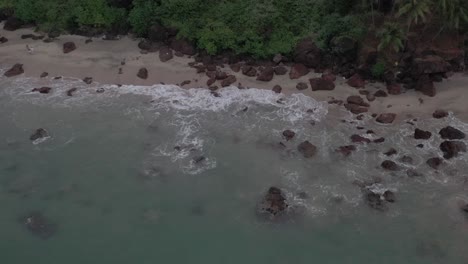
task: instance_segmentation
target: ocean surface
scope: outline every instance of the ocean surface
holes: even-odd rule
[[[459,207],[468,200],[468,153],[448,161],[437,171],[426,165],[427,158],[443,156],[438,147],[442,141],[437,133],[443,126],[450,125],[468,133],[468,125],[451,115],[446,119],[408,120],[415,124],[380,125],[367,116],[360,122],[338,107],[298,94],[288,96],[257,89],[240,90],[235,87],[224,88],[215,95],[204,89],[182,89],[176,86],[158,85],[152,87],[87,84],[75,79],[4,78],[0,77],[0,261],[5,264],[160,263],[256,263],[317,263],[468,264],[468,218]],[[270,186],[280,187],[290,207],[296,208],[296,212],[279,221],[261,219],[256,212],[256,207]],[[375,210],[366,203],[361,189],[354,182],[373,182],[370,188],[377,192],[394,191],[396,202],[386,204],[388,210]],[[54,228],[47,239],[28,229],[24,216],[39,211]],[[384,137],[384,143],[357,144],[357,150],[347,157],[335,151],[338,147],[351,144],[350,137],[354,133],[373,139]],[[306,140],[317,146],[316,157],[305,159],[297,150],[297,145]],[[415,140],[412,135],[415,127],[433,132],[431,140]],[[386,159],[397,161],[400,171],[389,172],[382,169],[379,164]],[[46,139],[31,141],[30,136],[37,128],[44,128],[50,134]],[[281,133],[288,128],[297,133],[294,139],[286,142]],[[51,94],[31,93],[32,88],[50,86]],[[382,154],[393,147],[399,153],[389,157]],[[65,94],[72,87],[78,88],[71,98]],[[418,175],[408,176],[407,170],[417,171]],[[410,156],[412,160],[401,161],[402,156]]]

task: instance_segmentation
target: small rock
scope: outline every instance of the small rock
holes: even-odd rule
[[[430,138],[431,138],[432,134],[431,132],[422,130],[417,128],[416,127],[414,134],[414,138],[417,139],[422,139],[426,140]]]
[[[399,169],[398,165],[394,162],[389,160],[386,160],[381,163],[381,167],[387,170],[391,171],[395,171],[399,170]]]
[[[189,84],[192,82],[190,80],[187,80],[183,81],[180,85],[180,86],[184,86]]]
[[[366,99],[370,102],[375,101],[376,97],[374,95],[370,94],[368,94],[367,96],[366,94]]]
[[[441,129],[439,133],[442,139],[451,139],[449,140],[458,139],[463,139],[465,138],[465,134],[461,131],[453,127],[449,126],[445,127],[446,128]]]
[[[349,104],[344,104],[344,107],[352,113],[355,114],[359,114],[364,113],[368,111],[368,109],[367,107],[363,107],[356,104],[351,104],[347,103]]]
[[[205,161],[206,159],[206,157],[202,156],[198,156],[196,157],[195,157],[192,159],[195,164],[199,164]]]
[[[433,113],[433,117],[437,119],[439,119],[444,118],[448,116],[448,112],[444,110],[437,110]]]
[[[408,177],[412,178],[415,177],[420,177],[424,176],[420,173],[412,169],[408,169],[406,173]]]
[[[145,81],[148,77],[148,70],[145,68],[140,68],[137,74],[137,78],[138,77],[142,79],[145,79]]]
[[[379,90],[373,94],[375,95],[373,96],[378,97],[386,97],[388,96],[386,92],[382,90]]]
[[[262,70],[257,78],[258,81],[261,81],[268,82],[272,80],[274,75],[274,71],[273,67],[267,66],[269,67],[266,67]]]
[[[48,132],[44,129],[42,128],[37,129],[30,137],[30,140],[33,141],[37,140],[38,139],[45,138],[49,136]]]
[[[370,139],[363,137],[359,135],[358,135],[355,134],[350,137],[352,142],[355,143],[370,143],[371,141]]]
[[[354,75],[350,77],[347,81],[347,84],[352,87],[357,88],[361,88],[365,87],[365,82],[363,78],[358,74],[354,74]]]
[[[86,77],[83,79],[83,83],[84,82],[87,84],[91,84],[93,82],[93,78],[91,77]]]
[[[381,137],[380,138],[376,138],[378,139],[373,140],[373,143],[381,143],[385,142],[385,138]]]
[[[403,163],[410,164],[412,164],[414,160],[413,159],[411,156],[404,155],[403,157],[399,158],[399,161]]]
[[[379,115],[376,120],[379,123],[388,124],[393,123],[396,117],[396,114],[392,113],[384,113]]]
[[[17,18],[13,16],[11,16],[5,21],[3,29],[7,31],[14,31],[21,28],[24,24],[24,22]]]
[[[73,93],[77,91],[77,88],[75,87],[73,88],[72,88],[68,90],[67,90],[66,94],[68,95],[66,96],[73,96]]]
[[[261,214],[265,214],[271,217],[279,216],[281,214],[288,208],[288,204],[286,203],[286,199],[280,189],[276,187],[270,187],[268,191],[258,206],[258,212]]]
[[[253,67],[248,65],[244,65],[242,68],[242,74],[247,75],[245,76],[253,77],[257,75],[257,70]]]
[[[15,65],[4,73],[4,76],[7,77],[11,77],[19,75],[24,73],[23,64],[15,64]]]
[[[308,86],[307,84],[303,82],[299,82],[296,86],[296,89],[301,90],[305,90],[309,87]]]
[[[40,78],[44,78],[48,76],[49,74],[47,72],[43,72],[40,76]]]
[[[328,91],[333,90],[335,89],[335,85],[333,81],[329,78],[330,79],[325,78],[321,77],[323,78],[313,78],[309,79],[309,81],[311,85],[312,91],[324,90]]]
[[[321,79],[332,82],[336,81],[336,76],[334,74],[330,73],[324,73],[323,75],[322,73]]]
[[[2,44],[8,42],[8,39],[5,37],[0,37],[0,44]]]
[[[397,83],[390,83],[392,84],[388,84],[387,87],[388,94],[394,95],[398,95],[401,94],[402,90],[401,85]]]
[[[90,43],[94,41],[91,39],[86,39],[85,42],[85,44],[89,44]]]
[[[281,93],[282,91],[282,87],[279,85],[275,85],[272,89],[273,92],[277,93]]]
[[[300,144],[299,144],[297,148],[300,153],[306,158],[310,158],[314,156],[316,154],[317,150],[316,146],[315,146],[308,141],[305,141]]]
[[[232,71],[237,73],[238,72],[241,70],[241,65],[237,63],[235,64],[231,64],[230,67]]]
[[[363,101],[365,100],[359,96],[355,95],[353,96],[349,96],[347,99],[348,104],[352,104],[361,106],[365,107],[369,107],[369,104]]]
[[[32,92],[38,92],[42,94],[46,94],[51,93],[49,92],[53,89],[49,87],[39,87],[41,88],[36,88],[32,89]]]
[[[96,93],[104,93],[105,91],[105,89],[103,88],[98,88],[96,91]]]
[[[221,85],[222,87],[226,87],[231,85],[235,83],[237,80],[235,76],[233,75],[228,75],[226,79],[222,80]]]
[[[292,140],[290,139],[294,138],[295,134],[296,133],[290,130],[284,130],[282,134],[287,141]]]
[[[227,73],[226,73],[222,71],[216,71],[215,76],[216,79],[219,80],[223,80],[227,78],[228,77]]]
[[[63,53],[67,54],[68,53],[72,52],[72,51],[76,50],[76,46],[74,42],[67,42],[63,44]]]
[[[159,58],[161,62],[166,62],[172,59],[173,59],[173,52],[169,47],[165,46],[164,46],[160,48],[159,53]]]
[[[286,67],[282,66],[278,66],[274,68],[274,73],[277,75],[285,75],[288,71]]]
[[[393,203],[396,201],[395,196],[395,195],[392,191],[388,190],[386,190],[383,195],[384,199],[388,202]]]

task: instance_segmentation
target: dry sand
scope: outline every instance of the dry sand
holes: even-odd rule
[[[93,38],[91,43],[85,44],[87,37],[63,35],[53,42],[45,44],[42,40],[21,39],[22,34],[38,34],[29,29],[25,29],[9,32],[2,29],[0,35],[6,37],[10,41],[0,45],[0,67],[7,68],[18,62],[24,64],[25,76],[32,77],[39,77],[42,72],[48,72],[50,77],[59,76],[82,78],[87,77],[93,77],[94,81],[107,84],[117,84],[150,85],[163,83],[168,84],[179,84],[186,80],[191,80],[190,84],[184,86],[184,88],[202,88],[207,87],[206,82],[209,78],[203,73],[197,74],[195,69],[187,66],[193,59],[186,57],[176,57],[168,62],[163,63],[159,60],[158,53],[141,54],[137,45],[139,41],[127,37],[114,41]],[[399,119],[403,119],[411,116],[423,118],[430,118],[435,109],[441,109],[451,111],[464,122],[468,122],[468,76],[461,74],[457,74],[449,79],[436,84],[438,95],[434,97],[427,97],[415,91],[408,91],[400,95],[392,95],[382,98],[377,98],[371,105],[369,113],[376,113],[391,112],[399,114]],[[333,98],[341,100],[345,100],[349,95],[359,95],[359,90],[348,86],[341,77],[336,82],[336,89],[332,91],[312,91],[310,88],[301,92],[295,88],[297,83],[302,81],[308,83],[308,79],[320,75],[315,73],[311,73],[297,80],[291,80],[288,75],[280,76],[275,76],[271,82],[256,81],[254,77],[249,77],[232,72],[227,65],[223,70],[237,77],[237,83],[249,88],[270,89],[277,84],[282,86],[284,94],[303,93],[310,96],[319,101],[328,101]],[[65,55],[62,51],[63,42],[74,41],[78,49]],[[144,80],[137,77],[137,72],[142,67],[148,68],[149,78]],[[382,84],[367,84],[365,88],[372,93],[383,87]],[[26,49],[27,44],[35,50],[30,54]],[[119,75],[119,68],[124,72]],[[125,65],[121,65],[121,61],[125,61]]]

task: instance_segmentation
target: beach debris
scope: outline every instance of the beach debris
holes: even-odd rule
[[[48,76],[50,74],[47,72],[43,72],[42,74],[41,72],[40,78],[44,78]]]
[[[277,75],[283,75],[287,74],[288,70],[286,67],[282,66],[278,66],[274,68],[274,73]]]
[[[137,74],[137,78],[138,77],[142,79],[147,79],[148,77],[148,72],[147,68],[143,68],[145,67],[141,68],[140,68]]]
[[[18,64],[20,63],[13,65],[12,68],[11,68],[4,73],[4,76],[7,77],[11,77],[19,75],[24,73],[23,64]]]
[[[437,119],[439,119],[444,118],[448,116],[448,112],[444,110],[439,110],[441,109],[437,110],[433,113],[433,117]]]
[[[307,83],[303,82],[299,82],[296,86],[296,89],[299,90],[304,90],[308,89],[308,87]]]
[[[438,157],[432,157],[434,158],[429,158],[426,162],[427,165],[432,168],[436,170],[443,164],[443,159],[442,159]]]
[[[245,65],[243,66],[242,67],[242,74],[250,77],[253,77],[257,75],[257,71],[255,67],[249,65]]]
[[[274,68],[270,66],[268,66],[261,70],[260,73],[257,78],[258,81],[268,82],[272,80],[274,76]]]
[[[47,94],[51,92],[52,88],[50,87],[39,87],[41,88],[36,88],[32,89],[32,92],[38,92],[42,94]]]
[[[466,135],[461,131],[451,126],[449,126],[442,128],[439,132],[439,133],[442,139],[447,139],[451,140],[458,139],[464,139]]]
[[[393,123],[396,117],[396,114],[394,113],[382,113],[384,114],[380,114],[376,119],[376,120],[378,123],[387,124]]]
[[[444,154],[443,157],[446,159],[450,159],[457,156],[461,152],[466,152],[467,150],[467,148],[464,142],[460,141],[445,141],[440,144],[440,148]]]
[[[390,160],[386,160],[381,163],[381,167],[386,170],[393,171],[397,171],[399,170],[399,166],[394,162]]]
[[[331,75],[324,75],[320,78],[313,78],[309,79],[312,91],[326,90],[327,91],[333,90],[335,89],[335,85],[333,81],[333,77],[331,77],[332,73]]]
[[[278,94],[282,92],[282,87],[279,85],[275,85],[272,89],[272,90],[274,93],[278,93]]]
[[[49,221],[42,213],[37,211],[33,211],[18,219],[21,224],[26,227],[29,232],[38,237],[42,239],[48,239],[56,233],[57,229],[57,225]]]
[[[314,157],[317,151],[317,147],[312,144],[308,141],[304,141],[298,145],[297,150],[302,154],[304,158],[309,158]]]
[[[67,90],[66,94],[68,95],[66,96],[73,96],[73,94],[78,90],[75,86],[74,88],[72,88],[68,90]]]
[[[63,44],[63,53],[67,54],[68,53],[72,52],[72,51],[76,50],[77,47],[76,46],[74,42],[67,42]]]
[[[222,80],[221,85],[222,87],[226,87],[231,85],[235,83],[237,80],[235,76],[233,75],[228,75],[226,79]]]
[[[21,28],[24,24],[24,22],[16,17],[15,16],[11,16],[5,21],[3,29],[9,31],[14,31]]]
[[[364,88],[365,86],[365,81],[362,77],[361,75],[356,73],[357,74],[352,75],[347,81],[347,84],[352,87],[357,88]]]
[[[93,82],[93,78],[91,77],[86,77],[83,79],[83,83],[84,82],[87,84],[91,84]]]
[[[161,62],[166,62],[172,59],[173,57],[173,52],[170,48],[166,46],[162,46],[159,51],[159,58]]]
[[[295,63],[291,68],[289,74],[290,79],[298,79],[303,76],[307,75],[310,71],[309,70],[305,65],[300,63]]]
[[[338,152],[342,154],[346,157],[350,155],[351,155],[352,152],[356,151],[356,146],[352,145],[347,145],[345,146],[341,146],[337,149],[335,150]]]
[[[49,136],[48,132],[44,129],[42,128],[38,128],[30,137],[29,139],[32,141],[35,141],[39,139],[43,139],[49,137]]]
[[[282,132],[283,137],[288,141],[294,138],[296,134],[296,133],[291,130],[286,130]]]
[[[417,139],[421,139],[426,140],[430,138],[431,138],[432,134],[430,131],[426,131],[416,128],[414,134],[414,138]]]
[[[270,187],[260,202],[257,207],[257,213],[262,216],[272,219],[276,218],[283,214],[287,210],[288,206],[286,199],[280,189],[276,187]]]

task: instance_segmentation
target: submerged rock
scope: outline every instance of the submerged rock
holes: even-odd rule
[[[36,88],[32,89],[32,92],[38,92],[42,94],[46,94],[51,93],[49,92],[53,89],[49,87],[39,87],[41,88]]]
[[[68,95],[66,96],[73,96],[73,94],[78,90],[75,86],[74,88],[72,88],[68,90],[67,90],[66,94]]]
[[[34,235],[40,238],[44,239],[48,239],[56,233],[57,229],[57,225],[51,222],[40,212],[35,211],[30,213],[23,217],[20,217],[19,222],[24,226]]]
[[[296,134],[296,133],[291,130],[284,130],[282,134],[284,138],[288,141],[292,139],[293,139]]]
[[[346,146],[340,146],[336,151],[342,154],[347,157],[347,156],[351,155],[352,152],[356,150],[356,147],[353,145],[348,145]]]
[[[465,138],[465,134],[461,131],[453,127],[449,126],[446,127],[442,129],[441,129],[439,133],[442,139],[448,139],[452,140],[457,139],[463,139]]]
[[[466,152],[467,150],[467,148],[464,142],[460,141],[445,141],[440,144],[440,148],[444,153],[444,158],[446,159],[450,159],[457,156],[461,152]]]
[[[16,64],[11,67],[13,68],[11,68],[4,73],[4,76],[7,77],[11,77],[19,75],[23,73],[24,73],[23,64]]]
[[[429,158],[426,162],[427,165],[432,168],[437,170],[438,169],[441,164],[442,166],[443,160],[441,158],[437,157],[432,157],[434,158]]]
[[[359,135],[358,135],[355,134],[350,137],[352,142],[355,143],[370,143],[371,141],[370,139],[363,137]]]
[[[388,203],[394,203],[396,200],[395,195],[392,191],[388,190],[387,190],[382,193],[376,191],[368,187],[364,187],[366,188],[363,188],[364,198],[366,202],[370,207],[379,211],[384,211],[388,210],[387,202]]]
[[[300,144],[299,144],[297,148],[300,153],[306,158],[310,158],[314,156],[316,154],[317,150],[316,146],[315,146],[308,141],[305,141]]]
[[[42,74],[41,72],[40,78],[44,78],[48,76],[49,75],[48,72],[43,72]]]
[[[387,170],[391,171],[395,171],[399,170],[399,166],[394,162],[389,160],[386,160],[381,163],[381,167]]]
[[[274,218],[278,217],[283,214],[288,207],[288,204],[286,203],[286,199],[280,189],[276,187],[270,187],[266,194],[262,200],[257,207],[257,210],[260,215],[266,216],[270,218]]]
[[[42,128],[37,129],[30,137],[30,140],[33,141],[37,140],[38,139],[45,138],[49,136],[48,132],[44,129]]]

